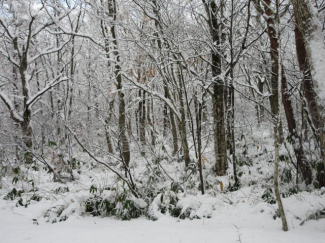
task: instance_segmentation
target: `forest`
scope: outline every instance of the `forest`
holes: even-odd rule
[[[7,242],[105,242],[112,240],[119,242],[214,242],[218,239],[223,242],[323,242],[325,226],[325,0],[0,0],[0,237]],[[63,232],[59,238],[52,231]],[[44,233],[36,234],[40,227]]]

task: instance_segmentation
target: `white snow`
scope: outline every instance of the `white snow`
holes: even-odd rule
[[[90,168],[88,163],[82,167],[77,181],[61,184],[52,180],[53,175],[49,174],[42,170],[34,171],[21,168],[21,172],[29,178],[34,180],[39,194],[43,199],[39,202],[31,201],[27,208],[20,206],[16,206],[18,200],[1,200],[12,188],[12,179],[7,176],[2,178],[2,188],[0,192],[0,242],[11,243],[31,242],[36,243],[87,243],[116,242],[121,243],[132,242],[179,243],[203,242],[210,243],[220,242],[225,243],[231,242],[254,243],[287,243],[291,242],[300,243],[323,243],[325,232],[325,219],[313,220],[308,220],[301,226],[302,222],[315,212],[325,208],[325,188],[308,192],[304,191],[282,199],[289,227],[289,232],[283,232],[280,218],[273,218],[278,208],[276,204],[268,204],[261,197],[269,183],[267,178],[271,177],[273,165],[269,165],[268,159],[273,153],[271,134],[268,130],[254,130],[253,140],[264,141],[257,146],[249,146],[247,153],[254,157],[253,166],[242,165],[238,169],[242,174],[240,178],[242,185],[240,190],[232,192],[220,192],[217,188],[213,190],[207,190],[207,194],[201,195],[194,190],[184,188],[184,192],[176,193],[168,189],[164,194],[158,194],[149,206],[143,199],[131,198],[135,205],[140,208],[149,207],[149,215],[158,220],[154,221],[148,219],[144,216],[128,221],[121,221],[112,216],[108,217],[94,217],[85,212],[85,201],[94,195],[89,191],[90,185],[95,185],[99,190],[103,190],[100,196],[113,202],[117,191],[104,189],[117,182],[116,176],[100,167]],[[181,209],[181,213],[189,214],[189,218],[183,219],[171,216],[168,211],[164,214],[159,210],[163,203],[167,204],[177,196],[178,200],[176,206]],[[180,164],[162,162],[161,163],[171,176],[177,178],[178,170],[183,170]],[[225,191],[229,182],[228,177],[216,177],[209,174],[210,185],[218,181],[223,181]],[[134,158],[134,174],[142,173],[143,169],[140,158]],[[31,188],[30,183],[20,181],[13,186],[29,191]],[[60,217],[67,217],[67,221],[52,223],[58,210],[63,210]],[[89,161],[90,157],[85,154],[78,154],[82,161]],[[70,191],[55,193],[58,189],[68,187]],[[161,188],[170,188],[170,184],[162,183]],[[209,162],[204,166],[212,166]]]
[[[193,220],[182,220],[165,215],[156,221],[151,221],[144,218],[135,219],[130,221],[122,221],[111,218],[107,218],[73,215],[66,221],[53,224],[43,222],[37,215],[51,206],[51,202],[45,200],[31,205],[27,208],[18,207],[12,202],[0,200],[0,239],[7,243],[31,242],[36,243],[43,243],[58,242],[62,243],[117,242],[121,243],[126,242],[153,242],[157,243],[174,242],[224,242],[237,242],[241,237],[241,242],[258,243],[288,242],[303,243],[309,242],[318,243],[324,242],[325,224],[325,219],[317,221],[307,221],[302,227],[296,216],[304,218],[311,209],[319,208],[324,201],[324,196],[317,196],[306,193],[286,199],[284,201],[289,224],[289,232],[282,232],[280,220],[273,220],[272,215],[275,209],[264,203],[253,203],[255,196],[249,187],[235,195],[232,200],[237,202],[232,205],[226,204],[217,206],[213,212],[212,218],[205,218]],[[191,201],[189,196],[187,203],[192,206],[199,206],[196,199]],[[39,225],[33,223],[33,219],[38,219]],[[205,197],[208,202],[210,197]]]

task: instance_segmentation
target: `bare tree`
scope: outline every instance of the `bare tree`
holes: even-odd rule
[[[67,40],[59,46],[37,46],[37,38],[41,37],[44,32],[52,32],[58,21],[62,21],[72,10],[62,8],[62,12],[56,19],[51,14],[51,8],[61,7],[43,3],[39,6],[34,5],[32,1],[21,2],[11,1],[5,9],[8,14],[0,17],[0,25],[4,34],[1,36],[2,46],[0,49],[0,55],[6,58],[17,71],[10,84],[2,86],[7,88],[7,92],[0,90],[0,97],[10,112],[13,121],[21,126],[23,136],[22,141],[26,151],[25,158],[26,163],[32,163],[33,137],[32,121],[33,111],[33,107],[37,101],[39,101],[43,95],[55,86],[64,81],[69,79],[63,75],[63,70],[64,66],[61,67],[61,72],[56,75],[52,80],[48,80],[43,88],[39,90],[33,90],[33,81],[38,78],[37,74],[39,70],[36,63],[45,56],[59,52],[71,39]],[[12,85],[15,87],[15,95],[19,95],[23,98],[21,104],[15,105],[11,98],[13,94],[9,95],[10,90],[9,85]]]

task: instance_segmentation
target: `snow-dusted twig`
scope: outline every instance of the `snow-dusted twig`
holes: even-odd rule
[[[14,107],[13,103],[11,101],[8,96],[4,93],[0,91],[0,98],[1,98],[8,108],[10,112],[11,116],[15,121],[19,123],[24,121],[23,119],[18,113]]]
[[[65,124],[65,126],[67,129],[72,135],[83,150],[95,161],[99,164],[103,165],[115,174],[116,174],[118,178],[119,178],[124,182],[125,182],[133,195],[137,198],[139,198],[139,196],[137,192],[134,189],[128,180],[126,179],[118,172],[106,163],[99,160],[81,143],[77,136],[70,128],[70,127]]]
[[[69,80],[69,78],[67,77],[63,77],[58,80],[56,80],[60,77],[58,77],[52,81],[45,87],[32,97],[26,102],[27,107],[29,107],[41,96],[50,89],[62,82],[65,81]]]
[[[148,88],[141,84],[133,80],[127,76],[128,75],[123,74],[124,77],[137,87],[154,96],[157,97],[166,103],[167,106],[173,111],[176,116],[178,120],[181,120],[181,117],[179,113],[175,107],[170,100],[166,98],[162,95],[154,91],[148,89]]]

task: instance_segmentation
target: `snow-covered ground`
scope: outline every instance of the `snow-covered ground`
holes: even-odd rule
[[[204,179],[207,183],[205,195],[201,195],[198,185],[199,181],[197,173],[188,182],[182,182],[184,168],[182,162],[161,160],[160,165],[165,170],[158,170],[157,164],[152,162],[151,167],[146,167],[147,160],[134,156],[132,164],[132,172],[141,191],[148,186],[153,187],[155,198],[145,201],[129,197],[141,207],[146,207],[146,212],[158,220],[154,221],[144,216],[126,222],[112,216],[108,217],[94,217],[85,211],[85,201],[98,195],[102,198],[108,198],[123,187],[121,181],[104,167],[93,164],[87,155],[78,153],[78,161],[85,161],[73,171],[76,180],[63,183],[53,182],[53,175],[44,170],[42,165],[36,170],[19,165],[19,171],[9,169],[2,179],[2,189],[0,189],[0,243],[21,243],[25,242],[40,243],[99,243],[104,242],[127,243],[153,243],[178,242],[189,243],[206,242],[275,243],[325,243],[325,217],[315,218],[314,213],[322,211],[325,215],[325,188],[318,190],[299,185],[301,191],[288,194],[295,185],[295,171],[290,169],[290,181],[285,181],[290,164],[286,162],[281,162],[281,191],[286,194],[283,202],[289,228],[289,232],[283,232],[280,218],[276,216],[277,208],[272,191],[270,195],[272,203],[266,202],[265,191],[273,188],[273,166],[272,159],[273,151],[271,134],[253,132],[259,144],[247,140],[248,145],[240,144],[242,148],[247,147],[247,151],[237,149],[239,156],[238,175],[240,176],[241,188],[232,192],[229,187],[232,182],[231,167],[229,167],[228,176],[218,177],[212,172],[213,160],[209,148],[205,152],[206,159]],[[184,219],[171,216],[168,211],[164,214],[161,213],[161,205],[169,201],[168,196],[177,194],[177,206],[187,213],[188,218]],[[13,188],[22,189],[26,192],[12,200],[2,200]],[[34,193],[43,198],[39,202],[32,199],[27,207],[19,205],[18,201],[21,196],[23,205]],[[182,185],[183,189],[175,193],[171,188],[170,178]],[[95,192],[91,190],[92,184],[98,188]],[[154,178],[148,183],[149,176]],[[151,168],[148,174],[145,168]],[[221,180],[224,188],[221,190]],[[13,180],[18,176],[19,181]],[[61,210],[59,217],[56,213]],[[114,187],[121,188],[114,191]],[[64,221],[59,222],[63,216]]]
[[[300,227],[300,223],[316,210],[324,208],[325,202],[325,194],[323,190],[311,193],[304,192],[284,199],[284,203],[289,225],[289,232],[283,232],[281,228],[281,222],[279,218],[274,221],[273,216],[276,209],[276,205],[270,205],[260,200],[258,192],[254,186],[245,188],[235,193],[224,195],[216,195],[220,199],[213,212],[212,217],[192,220],[187,219],[183,220],[166,215],[153,222],[143,217],[129,221],[122,221],[109,217],[105,218],[88,216],[72,215],[66,221],[52,224],[46,222],[40,217],[54,202],[44,199],[39,202],[34,202],[26,208],[22,207],[16,207],[16,201],[8,201],[0,200],[0,238],[2,243],[18,243],[22,242],[45,243],[65,243],[126,242],[153,242],[157,243],[162,242],[226,242],[261,243],[286,242],[305,243],[309,242],[318,243],[323,243],[325,234],[325,219],[307,221]],[[195,198],[203,205],[211,203],[211,196],[199,196]],[[221,199],[225,196],[233,202],[233,205],[226,202],[220,204]],[[38,224],[34,224],[33,219],[37,219]]]

